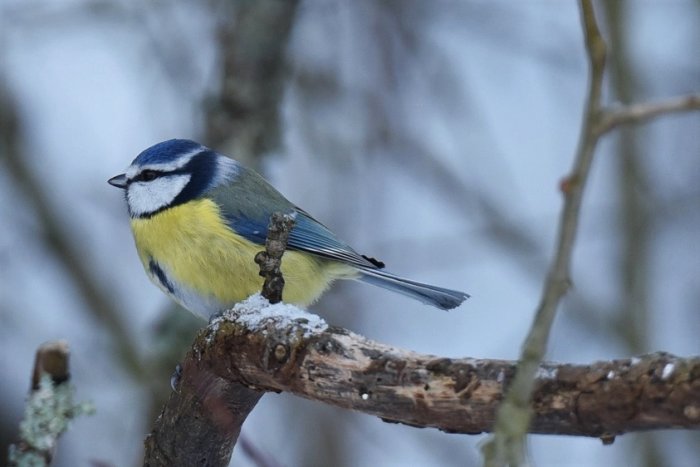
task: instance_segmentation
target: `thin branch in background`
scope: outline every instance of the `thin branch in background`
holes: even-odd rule
[[[565,199],[560,221],[556,252],[545,283],[541,301],[536,313],[535,320],[523,346],[516,376],[498,413],[494,436],[483,446],[485,466],[523,465],[525,461],[525,438],[531,421],[532,409],[530,405],[537,369],[545,354],[549,336],[559,302],[570,286],[570,264],[577,230],[582,199],[598,138],[595,131],[600,117],[600,106],[606,51],[606,46],[596,22],[592,2],[588,0],[580,0],[586,47],[590,68],[590,78],[580,139],[571,173],[561,185]]]
[[[79,416],[94,413],[94,407],[88,403],[74,404],[73,399],[75,390],[69,383],[69,355],[68,344],[64,341],[56,341],[42,344],[37,351],[31,381],[31,392],[26,405],[24,417],[20,424],[20,441],[15,445],[10,446],[8,458],[10,467],[30,466],[35,467],[48,466],[53,458],[59,437],[68,429],[70,421]]]
[[[691,94],[691,95],[676,97],[654,102],[650,102],[624,105],[617,107],[606,108],[596,130],[599,135],[604,134],[622,125],[642,123],[660,116],[676,113],[700,110],[700,94]]]
[[[601,106],[601,94],[606,54],[606,45],[599,31],[591,0],[580,0],[587,56],[590,68],[590,79],[580,139],[571,174],[563,180],[561,187],[565,200],[560,222],[556,252],[544,288],[542,299],[536,313],[535,321],[524,343],[515,379],[499,411],[494,436],[483,446],[485,466],[522,465],[526,464],[524,440],[531,420],[532,411],[530,404],[537,367],[544,357],[548,339],[559,302],[570,286],[570,265],[579,219],[582,198],[597,143],[603,134],[613,128],[624,123],[635,123],[667,113],[699,108],[695,96],[670,101],[664,104],[637,105],[615,110],[608,114]]]

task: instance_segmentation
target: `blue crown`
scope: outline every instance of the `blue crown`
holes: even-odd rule
[[[171,162],[175,160],[183,154],[189,153],[198,149],[207,149],[197,142],[185,139],[173,139],[161,142],[150,147],[141,152],[134,160],[132,164],[142,165],[153,164],[157,164]]]

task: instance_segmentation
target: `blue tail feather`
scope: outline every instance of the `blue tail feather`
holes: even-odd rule
[[[385,271],[374,269],[366,269],[362,268],[360,271],[361,275],[358,279],[363,282],[387,289],[405,295],[422,302],[445,310],[453,309],[458,306],[470,296],[463,292],[425,284],[399,277]]]

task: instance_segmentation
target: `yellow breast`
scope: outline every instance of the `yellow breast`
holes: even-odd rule
[[[155,261],[165,274],[175,290],[174,297],[192,311],[206,316],[213,311],[204,306],[186,298],[194,293],[203,302],[217,303],[225,309],[261,290],[263,279],[258,275],[259,267],[254,261],[255,254],[265,248],[247,240],[230,229],[222,220],[218,206],[212,200],[200,199],[165,210],[149,218],[130,220],[139,257],[148,273],[150,261]],[[326,260],[306,253],[287,251],[283,257],[281,269],[285,280],[283,298],[285,302],[306,305],[313,303],[334,279],[353,276],[353,269],[341,263]],[[151,270],[149,275],[156,281]]]

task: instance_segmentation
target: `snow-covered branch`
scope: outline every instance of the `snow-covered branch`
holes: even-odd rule
[[[329,326],[319,317],[285,304],[270,305],[265,299],[255,296],[215,320],[199,334],[185,360],[180,380],[147,442],[147,465],[189,465],[193,459],[220,457],[220,465],[226,465],[242,424],[264,392],[289,392],[302,397],[377,416],[386,421],[459,433],[491,432],[498,406],[515,374],[516,362],[510,361],[466,358],[456,359],[424,355],[375,342],[342,328]],[[678,358],[663,352],[639,357],[581,365],[546,363],[539,366],[535,382],[532,422],[528,432],[602,437],[606,441],[624,432],[666,428],[700,428],[700,357]],[[161,456],[162,463],[152,461],[156,455]]]

